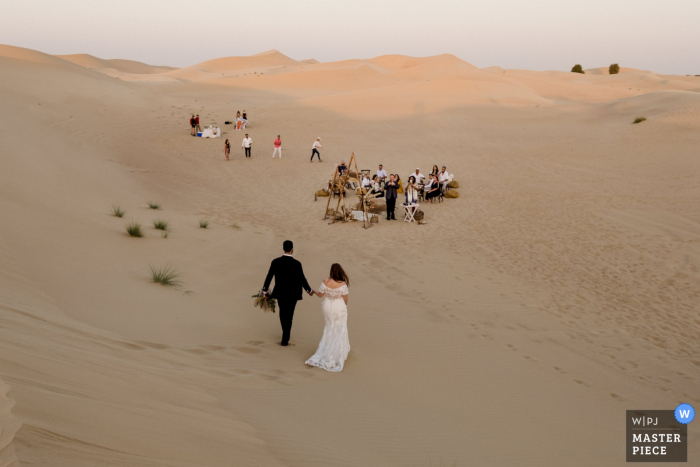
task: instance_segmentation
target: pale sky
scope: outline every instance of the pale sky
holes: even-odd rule
[[[615,62],[624,66],[671,74],[700,74],[700,0],[329,0],[192,0],[0,0],[0,43],[30,48],[53,54],[88,53],[105,59],[120,58],[142,61],[153,65],[188,66],[205,60],[227,56],[247,55],[275,49],[297,60],[312,58],[323,61],[373,57],[388,54],[423,56],[450,53],[479,67],[497,65],[507,68],[569,70],[577,62],[588,68],[606,66]]]

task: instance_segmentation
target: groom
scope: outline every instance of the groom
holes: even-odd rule
[[[309,295],[313,295],[314,291],[310,288],[304,275],[301,263],[292,257],[293,251],[293,242],[287,239],[283,244],[284,255],[273,260],[268,273],[262,290],[266,293],[274,275],[275,281],[275,286],[272,292],[271,297],[276,299],[279,305],[279,313],[283,334],[281,344],[283,346],[287,346],[289,341],[294,311],[298,300],[302,300],[302,289],[306,291]]]

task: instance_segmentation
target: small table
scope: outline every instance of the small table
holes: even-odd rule
[[[416,212],[419,206],[419,204],[415,204],[401,205],[404,207],[405,213],[404,221],[409,222],[416,222],[414,218]]]

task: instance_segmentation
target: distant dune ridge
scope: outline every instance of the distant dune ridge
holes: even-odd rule
[[[106,60],[85,54],[57,56],[0,44],[0,102],[9,122],[0,144],[0,467],[31,465],[59,467],[262,465],[267,467],[344,466],[424,467],[433,465],[617,467],[621,466],[625,409],[671,409],[682,401],[700,408],[700,326],[697,303],[700,296],[700,79],[625,68],[613,77],[603,68],[577,73],[476,67],[450,54],[425,57],[394,55],[320,63],[313,59],[295,60],[275,50],[250,56],[213,59],[179,69],[125,60]],[[335,164],[355,153],[359,168],[376,172],[379,163],[406,183],[409,173],[444,165],[459,184],[459,198],[422,206],[426,224],[381,221],[366,231],[359,222],[329,225],[313,193],[327,185]],[[251,300],[285,239],[292,239],[310,285],[316,289],[336,261],[351,275],[348,325],[352,350],[342,373],[332,374],[303,365],[319,343],[324,324],[317,297],[306,297],[297,305],[290,347],[281,348],[279,318],[252,308]],[[239,144],[244,136],[224,123],[246,108],[254,144],[252,158],[245,158]],[[189,116],[222,128],[223,139],[190,137]],[[151,271],[171,267],[180,274],[178,286],[154,285]],[[322,137],[324,162],[309,163],[312,142]],[[700,458],[700,438],[689,436],[689,459]],[[276,135],[282,136],[283,158],[271,158]],[[140,223],[143,237],[129,237],[126,225]],[[223,155],[224,137],[231,140],[230,162]]]

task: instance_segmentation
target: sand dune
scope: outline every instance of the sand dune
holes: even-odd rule
[[[615,76],[475,67],[453,56],[421,57],[390,56],[325,63],[294,60],[275,51],[249,57],[230,57],[156,74],[92,67],[27,49],[0,45],[0,103],[21,125],[0,135],[0,382],[0,467],[30,465],[71,466],[401,466],[454,465],[623,466],[625,409],[674,408],[680,401],[700,406],[700,324],[696,315],[700,289],[700,158],[700,79],[632,71]],[[360,168],[374,171],[379,163],[405,179],[418,165],[425,174],[433,164],[446,165],[460,183],[460,198],[423,206],[426,225],[384,221],[365,231],[359,223],[329,225],[313,192],[324,186],[335,163],[355,152]],[[315,288],[335,261],[344,265],[351,277],[349,323],[352,351],[342,374],[330,374],[303,364],[316,348],[324,324],[318,299],[307,297],[297,305],[291,347],[281,348],[278,318],[253,309],[249,297],[261,287],[268,265],[288,237],[295,241],[295,254]],[[223,141],[189,137],[187,118],[196,111],[204,124],[218,123],[233,144],[232,161],[223,161]],[[222,124],[244,108],[248,110],[254,157],[246,160],[238,148],[241,134]],[[181,272],[182,285],[170,289],[150,282],[150,267],[169,264]],[[322,135],[324,163],[308,163],[311,142]],[[124,230],[128,221],[141,222],[146,237],[130,238]],[[689,459],[700,457],[700,436],[691,429]],[[271,159],[273,138],[282,134],[284,159]],[[155,218],[169,221],[168,239],[151,225]],[[122,219],[111,214],[114,203],[127,210]],[[202,217],[212,221],[209,229],[198,228]]]
[[[110,60],[101,59],[88,54],[75,54],[71,55],[56,55],[58,57],[87,68],[106,69],[113,69],[124,73],[137,74],[153,74],[162,73],[176,69],[178,68],[163,66],[153,66],[140,62],[129,60],[114,59]]]

